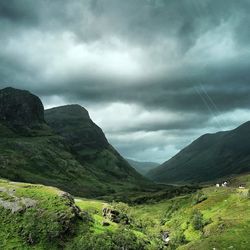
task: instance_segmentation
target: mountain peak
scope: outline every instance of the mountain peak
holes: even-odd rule
[[[77,118],[81,118],[81,119],[85,118],[86,119],[90,119],[89,113],[88,112],[85,108],[78,104],[69,104],[71,105],[66,105],[58,107],[56,107],[46,110],[46,114],[55,114],[55,113],[59,115],[60,113],[60,119],[65,119],[65,118],[70,116],[72,118],[77,116]]]
[[[63,135],[75,150],[80,150],[90,147],[96,149],[101,149],[108,148],[109,144],[104,134],[100,128],[92,121],[87,110],[81,106],[77,104],[67,105],[53,108],[45,111],[45,118],[48,124],[59,134]]]
[[[16,128],[31,128],[36,126],[44,122],[44,108],[42,103],[40,99],[36,96],[25,90],[16,89],[11,87],[8,87],[0,90],[0,121],[6,124],[11,127]]]

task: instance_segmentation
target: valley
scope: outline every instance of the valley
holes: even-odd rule
[[[249,197],[250,175],[243,175],[229,180],[229,187],[222,187],[208,186],[200,189],[195,192],[157,201],[150,200],[142,204],[118,202],[77,197],[74,198],[70,195],[56,188],[35,184],[10,182],[6,180],[0,179],[0,210],[1,216],[0,227],[1,249],[80,249],[131,249],[196,249],[248,249],[249,244],[250,214],[250,202]],[[104,208],[115,211],[116,217],[103,217]],[[170,239],[167,243],[162,239],[165,232]],[[13,210],[17,201],[20,205],[17,210]],[[244,189],[240,189],[238,185],[244,185]]]
[[[0,0],[0,250],[250,250],[250,27],[250,0],[39,0]]]
[[[249,247],[250,211],[250,177],[247,164],[237,172],[222,168],[219,175],[209,176],[211,183],[203,183],[199,177],[203,168],[193,172],[193,179],[189,180],[188,175],[178,174],[181,169],[185,174],[185,164],[177,165],[175,174],[183,183],[175,182],[179,185],[155,182],[141,175],[124,159],[108,141],[103,132],[91,119],[87,110],[79,105],[67,105],[43,111],[43,105],[39,98],[29,92],[12,88],[5,88],[0,91],[0,233],[0,250],[22,249],[109,250],[133,250],[188,249],[192,250],[227,249],[245,250]],[[237,158],[240,151],[245,153],[241,155],[247,159],[248,137],[244,136],[244,143],[231,153],[233,159]],[[243,131],[247,131],[248,123],[229,133],[229,139],[235,141]],[[132,162],[141,168],[151,169],[146,175],[163,167],[152,168],[152,163]],[[197,151],[214,146],[211,140],[207,146],[201,147],[194,142],[191,147]],[[221,145],[221,141],[217,137],[215,145]],[[183,152],[190,151],[185,148]],[[212,162],[207,160],[207,165]],[[172,181],[177,181],[173,176]]]

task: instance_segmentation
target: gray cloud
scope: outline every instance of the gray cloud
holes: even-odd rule
[[[250,4],[248,0],[235,1],[231,0],[178,1],[174,0],[129,0],[125,1],[109,0],[57,0],[53,1],[45,0],[12,0],[0,2],[0,87],[11,86],[28,89],[41,97],[47,106],[55,106],[59,104],[78,102],[90,109],[94,118],[105,131],[115,146],[128,157],[160,161],[170,156],[197,136],[204,132],[231,128],[243,122],[249,109],[250,91],[250,19],[249,14]],[[132,145],[124,140],[120,133],[137,138]],[[240,115],[237,123],[229,113]],[[139,137],[135,137],[135,133],[141,133]]]

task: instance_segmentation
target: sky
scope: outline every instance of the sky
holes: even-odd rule
[[[27,89],[41,98],[46,108],[75,103],[82,105],[88,110],[93,121],[102,128],[111,144],[125,157],[141,161],[152,161],[161,163],[165,161],[202,134],[232,129],[250,119],[250,0],[244,0],[126,0],[7,0],[0,0],[0,88],[10,86],[22,89]]]

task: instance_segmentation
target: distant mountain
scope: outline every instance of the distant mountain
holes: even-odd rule
[[[11,88],[0,89],[0,176],[14,181],[19,181],[44,184],[58,187],[75,195],[88,196],[100,196],[115,193],[121,190],[138,189],[150,183],[139,174],[116,152],[108,142],[100,128],[92,122],[86,110],[78,105],[71,106],[67,106],[46,111],[46,115],[47,123],[44,118],[44,109],[42,103],[38,97],[26,91]]]
[[[135,161],[131,159],[126,159],[132,167],[136,169],[139,173],[145,176],[147,173],[149,171],[160,165],[159,163],[151,162],[145,162]]]
[[[223,177],[234,174],[238,174],[250,171],[250,122],[246,122],[246,123],[231,131],[220,132],[213,134],[207,134],[202,136],[181,151],[175,156],[158,167],[152,170],[148,173],[148,177],[158,182],[169,183],[195,183],[211,181]]]

